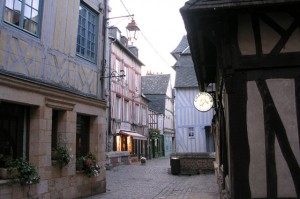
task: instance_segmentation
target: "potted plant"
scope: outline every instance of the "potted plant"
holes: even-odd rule
[[[100,172],[100,168],[98,164],[97,163],[95,154],[89,153],[85,156],[81,156],[83,157],[78,158],[76,165],[77,166],[77,170],[83,170],[85,174],[89,177],[94,177],[98,176]]]
[[[60,146],[56,148],[54,152],[56,154],[54,155],[55,165],[57,165],[61,170],[65,165],[66,167],[69,163],[71,159],[71,157],[67,148],[62,146]]]
[[[2,154],[0,154],[0,178],[3,179],[8,179],[12,178],[11,173],[11,172],[8,167],[9,163],[13,160],[12,159],[10,156],[6,156],[6,157]]]
[[[21,184],[22,185],[29,185],[39,183],[40,178],[36,169],[35,166],[34,166],[23,158],[19,158],[9,163],[9,167],[10,171],[16,171],[14,172],[13,173],[13,182],[16,182]]]

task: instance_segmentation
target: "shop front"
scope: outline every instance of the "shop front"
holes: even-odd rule
[[[142,156],[145,156],[145,154],[147,143],[147,137],[135,132],[122,130],[118,130],[114,137],[114,141],[115,145],[114,151],[128,151],[130,155],[130,160],[131,162],[135,162],[139,160]]]

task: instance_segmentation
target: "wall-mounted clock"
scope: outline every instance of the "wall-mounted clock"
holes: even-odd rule
[[[203,112],[207,111],[211,109],[213,105],[213,98],[209,93],[205,92],[201,92],[195,96],[194,101],[194,105],[198,110]]]

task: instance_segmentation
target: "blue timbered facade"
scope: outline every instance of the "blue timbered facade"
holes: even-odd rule
[[[201,112],[196,109],[193,102],[195,97],[199,92],[198,86],[191,56],[186,36],[184,36],[181,41],[177,47],[172,53],[173,56],[177,61],[174,67],[176,71],[175,88],[175,118],[176,146],[176,152],[210,152],[214,151],[214,145],[213,136],[211,132],[211,124],[214,113],[212,109],[206,112]]]

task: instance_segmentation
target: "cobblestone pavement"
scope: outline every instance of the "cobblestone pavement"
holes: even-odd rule
[[[161,158],[148,160],[145,166],[139,163],[135,163],[130,165],[121,165],[110,170],[107,170],[106,174],[107,180],[107,192],[105,193],[90,197],[87,199],[219,199],[218,188],[216,182],[216,178],[214,174],[186,175],[176,175],[168,174],[168,168],[170,172],[170,158]]]

